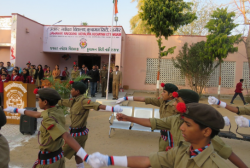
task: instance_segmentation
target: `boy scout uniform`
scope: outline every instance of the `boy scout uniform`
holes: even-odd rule
[[[161,98],[160,99],[154,98],[145,98],[145,103],[147,104],[151,104],[159,107],[160,118],[163,118],[178,114],[175,112],[175,106],[173,104],[175,101],[175,99],[171,100],[167,102],[165,101]],[[161,137],[159,139],[159,151],[166,151],[166,148],[169,146],[173,147],[172,135],[171,135],[170,131],[166,130],[161,130]]]
[[[237,108],[239,109],[239,110],[237,114],[240,115],[250,115],[250,107],[246,107],[242,106]]]
[[[114,71],[113,73],[112,71],[113,77],[113,83],[112,87],[113,91],[112,89],[113,94],[113,98],[118,99],[119,91],[119,85],[122,84],[122,72],[118,71]]]
[[[39,159],[36,168],[60,168],[65,167],[65,161],[63,156],[62,147],[64,143],[63,139],[61,136],[67,131],[64,129],[65,123],[65,118],[64,113],[62,109],[58,107],[53,107],[42,112],[41,116],[43,119],[39,130],[40,132],[38,135],[38,140],[40,152],[39,153]],[[45,154],[49,154],[53,157],[51,159],[57,157],[58,161],[54,162],[55,163],[45,165],[49,159],[46,159],[47,158],[42,159],[41,155],[47,155]],[[59,159],[58,155],[60,155]],[[45,153],[48,152],[50,153]]]
[[[29,75],[33,78],[31,79],[35,80],[34,75],[35,77],[36,70],[31,68],[30,70],[29,68]]]
[[[74,80],[76,78],[80,75],[80,71],[76,70],[75,72],[74,68],[71,72],[71,79]]]
[[[0,134],[0,167],[3,168],[7,168],[9,167],[8,164],[10,160],[10,152],[8,143],[6,139],[3,135]],[[5,114],[0,106],[0,129],[1,131],[1,127],[5,125],[6,123],[6,118]]]
[[[83,148],[85,147],[85,143],[88,137],[88,128],[86,128],[88,115],[89,115],[89,111],[90,109],[99,110],[99,106],[100,104],[95,102],[91,102],[91,100],[84,97],[84,95],[80,95],[80,96],[74,98],[68,99],[59,100],[58,104],[63,106],[70,107],[70,117],[71,121],[70,132],[71,135],[81,146]],[[63,148],[64,154],[66,158],[71,159],[73,155],[77,154],[76,153],[67,143]]]
[[[171,133],[173,138],[174,146],[179,146],[180,142],[183,141],[184,141],[184,139],[181,132],[180,127],[183,123],[184,122],[179,113],[178,115],[176,115],[161,119],[157,119],[153,118],[150,119],[151,125],[152,130],[156,130],[154,129],[160,130],[167,129],[165,130],[170,130]],[[230,158],[229,157],[232,153],[232,149],[222,141],[219,137],[220,136],[215,136],[211,141],[215,150],[222,158],[226,159]]]
[[[219,156],[217,154],[214,150],[214,145],[218,145],[213,143],[214,139],[212,139],[212,143],[207,147],[202,149],[196,149],[201,152],[194,154],[196,155],[191,155],[191,144],[188,144],[188,142],[179,141],[177,147],[172,149],[167,152],[159,152],[155,154],[150,155],[150,163],[152,167],[163,167],[186,168],[198,168],[202,167],[207,168],[224,168],[228,167],[224,160]],[[211,106],[204,104],[195,103],[191,103],[186,106],[187,107],[183,115],[183,116],[193,120],[194,121],[203,125],[209,127],[214,130],[217,131],[224,128],[225,123],[223,118],[221,114]],[[175,122],[178,123],[178,119],[174,121],[170,121],[173,126]],[[168,118],[173,118],[180,117],[180,115],[170,117]],[[174,140],[176,145],[177,140]],[[178,125],[178,131],[180,128]],[[229,157],[232,154],[230,153]],[[179,136],[180,138],[180,133]]]
[[[100,73],[101,82],[102,92],[102,96],[105,96],[107,86],[107,82],[108,72],[107,70],[101,70]]]

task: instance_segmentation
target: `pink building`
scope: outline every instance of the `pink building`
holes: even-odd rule
[[[53,70],[55,65],[59,65],[61,72],[67,66],[70,71],[75,61],[80,68],[83,63],[90,69],[95,64],[101,67],[108,64],[108,60],[110,48],[111,26],[91,26],[69,25],[44,25],[18,14],[14,13],[10,16],[0,16],[0,61],[4,62],[5,66],[8,60],[14,65],[24,68],[29,60],[33,65],[49,65]],[[113,37],[111,66],[113,69],[115,65],[119,65],[123,75],[123,86],[127,85],[130,89],[145,90],[155,90],[157,65],[158,49],[156,39],[154,35],[140,35],[126,34],[122,27],[118,26],[113,28]],[[244,43],[238,44],[239,52],[229,55],[222,65],[222,85],[221,94],[233,94],[236,84],[241,78],[245,78],[245,84],[249,89],[249,71]],[[171,36],[168,40],[164,40],[162,44],[168,47],[176,46],[175,53],[167,57],[162,60],[160,82],[168,83],[173,83],[179,86],[179,88],[189,88],[186,79],[181,75],[179,70],[173,67],[171,59],[177,55],[179,51],[187,41],[189,44],[198,42],[207,39],[203,36]],[[216,94],[218,83],[218,68],[211,76],[204,93]]]

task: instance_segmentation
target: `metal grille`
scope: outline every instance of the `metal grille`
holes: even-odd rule
[[[174,67],[172,61],[172,60],[167,59],[163,59],[161,60],[160,79],[160,83],[172,83],[178,85],[185,85],[185,77],[181,75],[181,74],[180,70]],[[146,80],[146,84],[156,84],[157,77],[157,73],[158,59],[152,58],[148,58],[147,61],[147,65]]]
[[[245,86],[246,84],[248,89],[249,87],[250,82],[249,73],[249,69],[248,62],[244,62],[243,65],[243,74],[244,84],[243,84],[245,88]]]
[[[222,67],[221,70],[222,72],[221,77],[222,75],[221,82],[221,87],[229,88],[233,88],[235,83],[235,73],[236,63],[234,62],[226,61],[222,63]],[[205,85],[208,87],[217,87],[219,83],[219,69],[220,67],[218,66],[211,75],[209,80],[207,84]],[[214,65],[216,65],[217,62],[216,61]]]

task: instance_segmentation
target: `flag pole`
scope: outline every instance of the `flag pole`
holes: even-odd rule
[[[113,3],[113,8],[112,19],[111,34],[111,41],[110,39],[111,42],[110,47],[109,58],[108,73],[107,83],[106,92],[106,100],[108,100],[108,95],[109,91],[108,93],[109,85],[110,71],[111,57],[112,44],[113,34],[113,25],[114,17],[115,7],[115,3]]]

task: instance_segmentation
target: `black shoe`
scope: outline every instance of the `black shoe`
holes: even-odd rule
[[[114,100],[116,100],[116,98],[111,99]]]
[[[101,96],[104,97],[106,96]]]

